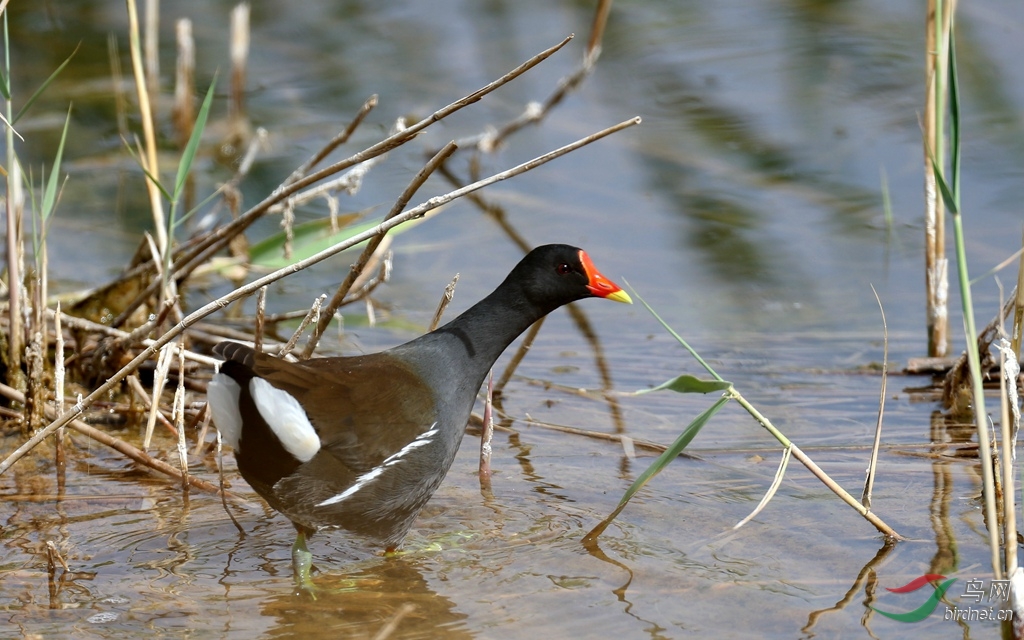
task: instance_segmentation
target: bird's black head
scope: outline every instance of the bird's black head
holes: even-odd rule
[[[587,254],[581,249],[565,244],[552,244],[537,247],[524,257],[508,276],[505,283],[515,283],[530,303],[547,312],[565,304],[587,297],[600,297],[631,304],[631,298],[619,287],[599,272]]]

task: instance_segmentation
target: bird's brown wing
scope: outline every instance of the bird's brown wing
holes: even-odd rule
[[[308,417],[319,435],[322,447],[358,475],[375,467],[433,426],[437,419],[435,400],[426,383],[403,362],[385,353],[339,358],[318,358],[298,363],[292,363],[261,353],[255,355],[254,372],[278,388],[288,392],[303,404]]]

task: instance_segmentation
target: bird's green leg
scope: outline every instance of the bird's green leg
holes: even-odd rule
[[[292,547],[292,555],[294,576],[298,587],[306,590],[312,593],[314,590],[314,586],[311,580],[310,574],[312,566],[312,554],[307,549],[305,537],[305,533],[300,530]]]

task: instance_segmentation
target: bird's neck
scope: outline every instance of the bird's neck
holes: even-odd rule
[[[540,309],[530,304],[514,285],[506,282],[488,296],[448,323],[418,340],[434,343],[444,350],[446,365],[460,367],[470,379],[482,381],[502,352],[523,332],[552,309]]]

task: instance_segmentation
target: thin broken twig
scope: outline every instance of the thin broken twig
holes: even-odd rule
[[[314,328],[313,334],[307,344],[302,355],[304,359],[309,358],[336,312],[355,282],[384,238],[383,232],[370,240],[357,261],[351,268],[344,282],[339,287],[319,318]],[[400,213],[427,179],[457,148],[454,142],[449,142],[429,160],[413,179],[400,196],[384,219],[384,221],[390,220]]]

